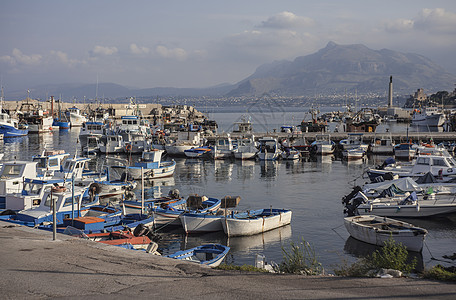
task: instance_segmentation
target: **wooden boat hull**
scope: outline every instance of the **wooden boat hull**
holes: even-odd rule
[[[196,233],[211,232],[222,231],[223,229],[222,224],[222,220],[223,216],[212,215],[204,214],[198,214],[186,213],[179,216],[179,218],[186,233]]]
[[[251,213],[251,218],[248,213],[246,216],[239,214],[230,216],[226,218],[222,219],[222,224],[225,234],[230,237],[233,236],[243,236],[252,235],[264,232],[287,225],[291,223],[292,212],[289,210],[284,210],[272,209],[272,215],[267,215],[271,209],[265,209],[257,211]]]
[[[211,267],[215,267],[219,266],[229,251],[230,247],[218,244],[209,244],[207,245],[203,245],[193,248],[187,250],[179,251],[173,254],[167,256],[167,257],[177,259],[184,260],[204,265]]]
[[[397,221],[393,219],[386,218],[370,215],[360,216],[348,217],[344,219],[344,224],[347,230],[353,238],[373,245],[383,246],[385,242],[392,238],[397,243],[403,244],[408,250],[412,251],[421,252],[423,245],[424,239],[427,233],[425,229],[420,228],[408,223]]]

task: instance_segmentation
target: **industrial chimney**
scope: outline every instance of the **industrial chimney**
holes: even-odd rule
[[[388,106],[390,109],[393,105],[393,98],[392,81],[392,76],[390,76],[389,88],[388,99]]]

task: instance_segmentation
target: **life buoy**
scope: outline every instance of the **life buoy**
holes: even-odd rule
[[[132,149],[132,145],[131,144],[127,144],[125,147],[125,148],[127,151],[131,151]]]

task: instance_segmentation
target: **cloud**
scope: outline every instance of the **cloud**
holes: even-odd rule
[[[179,61],[185,61],[187,58],[187,53],[184,49],[180,48],[176,48],[170,49],[165,46],[161,45],[158,45],[155,50],[158,55],[162,57],[171,59],[175,59]]]
[[[431,32],[450,33],[456,33],[456,13],[446,11],[442,8],[428,9],[426,8],[421,11],[419,15],[416,19],[414,23],[414,28],[418,30],[422,30]]]
[[[130,52],[133,54],[139,55],[142,54],[148,54],[150,51],[150,49],[146,47],[139,47],[134,43],[130,45]]]
[[[27,55],[23,54],[21,50],[14,48],[12,51],[12,55],[7,55],[0,57],[0,61],[8,63],[12,65],[38,65],[40,64],[42,60],[42,56],[38,54]]]
[[[298,16],[291,12],[285,11],[268,18],[267,20],[262,22],[261,27],[267,28],[282,29],[287,29],[300,27],[305,26],[313,26],[315,22],[313,19],[306,17]]]
[[[78,60],[69,58],[67,53],[57,50],[51,50],[51,60],[55,60],[67,66],[72,67],[80,63]]]
[[[432,9],[424,8],[414,19],[399,19],[387,21],[384,24],[385,31],[392,33],[401,33],[414,31],[419,32],[428,32],[434,34],[452,34],[456,33],[456,14],[451,12],[445,11],[445,9],[440,8]]]
[[[397,19],[397,20],[385,22],[384,26],[386,31],[389,32],[393,33],[404,32],[408,31],[413,30],[414,25],[414,21],[413,20],[405,19]]]
[[[110,47],[100,46],[98,45],[94,47],[94,48],[91,52],[92,54],[97,55],[112,55],[118,52],[118,49],[115,47]]]

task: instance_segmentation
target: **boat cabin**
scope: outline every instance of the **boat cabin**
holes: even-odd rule
[[[37,162],[19,161],[12,161],[4,163],[0,173],[0,209],[5,209],[6,199],[7,194],[14,193],[20,193],[22,190],[24,185],[23,184],[25,178],[37,178],[37,173],[36,168]]]
[[[453,158],[448,156],[430,155],[419,155],[416,159],[412,169],[412,174],[424,174],[430,172],[435,176],[456,175],[456,162]]]
[[[22,210],[34,208],[40,206],[42,198],[45,192],[56,186],[64,186],[64,180],[60,179],[46,180],[25,178],[24,181],[24,185],[21,193],[11,193],[6,196],[6,209],[17,210]]]
[[[52,176],[54,171],[60,171],[62,167],[64,160],[70,155],[63,150],[44,150],[41,155],[37,155],[32,157],[32,161],[37,162],[37,172],[45,176]]]

